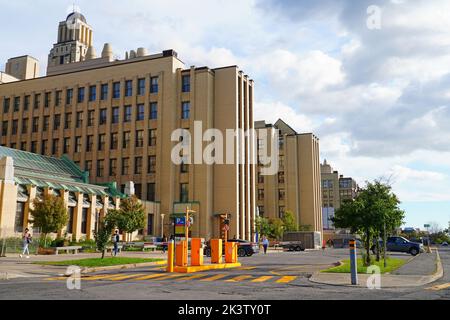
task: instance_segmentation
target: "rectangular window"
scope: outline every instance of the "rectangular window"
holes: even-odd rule
[[[9,112],[10,104],[10,98],[4,98],[3,105],[3,111],[4,113],[8,113]]]
[[[64,128],[66,129],[70,129],[71,127],[72,113],[66,113],[65,116],[65,121]]]
[[[75,153],[79,153],[82,152],[82,138],[80,136],[76,136],[78,137],[75,137]]]
[[[104,171],[104,160],[97,160],[97,177],[103,177]]]
[[[16,135],[18,131],[18,120],[13,120],[12,125],[12,135]]]
[[[142,199],[142,184],[136,184],[134,185],[135,189],[135,194],[138,199]]]
[[[115,99],[119,99],[120,97],[120,82],[116,82],[114,83],[113,84],[113,98]]]
[[[285,212],[285,208],[284,206],[280,206],[279,209],[279,217],[280,219],[284,217]]]
[[[17,144],[15,143],[11,143],[11,144],[10,148],[15,149],[16,149]]]
[[[112,123],[115,124],[119,123],[119,107],[113,107],[112,110]]]
[[[59,130],[61,123],[61,116],[60,114],[56,114],[55,116],[54,114],[54,124],[53,129],[55,130]]]
[[[88,135],[86,138],[86,152],[90,152],[93,151],[93,142],[94,136],[92,135]]]
[[[28,120],[29,119],[25,118],[23,119],[22,120],[22,134],[26,134],[28,130]]]
[[[129,173],[129,158],[122,158],[122,175],[128,175]]]
[[[129,105],[128,105],[124,107],[124,122],[131,122],[132,116],[132,107]]]
[[[126,149],[127,148],[130,146],[130,133],[128,130],[127,132],[123,132],[122,148]]]
[[[153,77],[151,78],[150,93],[158,93],[159,89],[158,84],[158,77]]]
[[[136,119],[137,121],[141,121],[144,120],[145,115],[143,114],[145,114],[145,110],[143,109],[145,109],[144,104],[141,104],[137,105],[137,112]]]
[[[180,202],[188,202],[189,198],[189,185],[184,183],[183,183],[181,184],[180,185]]]
[[[157,138],[157,129],[150,129],[149,132],[149,144],[147,145],[152,146],[156,146]]]
[[[58,155],[59,151],[59,139],[53,139],[52,144],[52,155]]]
[[[258,189],[258,200],[264,200],[264,189]]]
[[[99,119],[99,125],[103,125],[106,124],[107,120],[107,109],[102,109],[100,110]]]
[[[77,101],[78,103],[82,103],[84,101],[85,95],[85,88],[83,87],[79,88],[78,89],[78,94]]]
[[[82,234],[86,234],[87,232],[87,224],[88,210],[90,209],[86,208],[82,208],[81,226],[81,232]]]
[[[41,144],[41,153],[42,155],[46,155],[47,153],[48,140],[43,140]]]
[[[66,232],[70,234],[71,233],[73,232],[73,224],[75,211],[75,207],[69,207],[68,210],[69,217]]]
[[[148,173],[151,174],[156,173],[156,156],[148,156]]]
[[[34,109],[39,109],[40,107],[40,103],[41,95],[39,94],[35,94],[34,99]]]
[[[62,91],[56,91],[55,104],[56,106],[60,106],[62,101]]]
[[[96,86],[90,86],[89,89],[89,101],[91,102],[96,100]]]
[[[145,93],[145,78],[141,78],[143,79],[138,79],[138,94],[139,96],[143,96]]]
[[[190,92],[190,76],[188,75],[184,75],[186,76],[182,76],[182,92]]]
[[[98,151],[102,151],[105,150],[106,139],[106,135],[105,134],[102,134],[98,135]]]
[[[265,213],[264,208],[264,206],[258,206],[258,208],[259,216],[262,217],[264,216],[264,211]]]
[[[109,166],[109,176],[116,176],[117,174],[117,160],[115,159],[110,159]]]
[[[147,201],[155,201],[155,183],[148,183],[147,186]]]
[[[89,160],[85,162],[85,172],[88,172],[90,177],[91,175],[92,177],[92,161]]]
[[[144,131],[142,130],[138,130],[136,131],[135,142],[135,146],[136,148],[140,148],[144,146]]]
[[[142,170],[143,158],[141,157],[135,157],[135,172],[133,173],[138,174],[142,174]]]
[[[35,133],[39,131],[39,117],[34,117],[33,119],[32,128],[32,132]]]
[[[48,92],[46,94],[45,92],[44,102],[44,106],[45,108],[49,108],[51,101],[51,94],[52,93]]]
[[[185,161],[183,161],[180,166],[180,172],[183,173],[188,173],[189,171],[189,165],[185,163],[183,162]]]
[[[279,172],[278,175],[278,183],[280,184],[284,184],[285,182],[285,177],[284,172]]]
[[[278,198],[280,201],[284,201],[285,199],[285,190],[283,189],[279,189],[278,192]]]
[[[110,138],[110,149],[112,150],[116,150],[118,147],[118,133],[111,133]]]
[[[32,141],[31,143],[31,147],[30,152],[35,153],[37,152],[37,141]]]
[[[102,84],[101,87],[101,100],[103,101],[108,99],[108,86],[109,88],[108,84]]]
[[[8,132],[8,121],[3,121],[2,124],[2,136],[7,136]]]
[[[28,142],[25,141],[21,142],[21,148],[19,148],[23,151],[27,151],[27,143]]]
[[[28,94],[26,97],[25,95],[24,107],[24,111],[30,110],[29,109],[30,105],[30,100],[31,98]]]
[[[47,132],[49,128],[49,123],[50,117],[48,116],[44,116],[43,121],[43,132]]]
[[[150,120],[156,120],[157,118],[157,103],[155,102],[151,102],[150,105]]]
[[[258,174],[258,183],[264,183],[264,177],[259,171]]]
[[[76,128],[80,128],[82,127],[83,119],[83,112],[77,112],[76,117]]]
[[[17,233],[22,233],[23,231],[24,217],[25,211],[25,207],[26,203],[22,202],[17,202],[16,205],[15,222],[14,227],[14,231]]]
[[[66,103],[67,105],[72,104],[73,96],[73,89],[67,89],[66,94]]]
[[[88,113],[88,121],[87,126],[90,127],[94,126],[95,112],[95,110],[89,110]]]
[[[70,138],[64,138],[63,143],[63,153],[66,154],[70,153]]]
[[[14,100],[14,106],[13,108],[14,112],[18,112],[20,109],[20,97],[15,97]]]
[[[128,97],[132,96],[133,87],[132,89],[133,84],[132,80],[129,80],[125,81],[125,96]]]
[[[182,116],[181,114],[182,119],[189,119],[190,117],[190,102],[183,102],[182,105]]]
[[[147,219],[147,234],[149,235],[153,235],[154,233],[154,214],[148,214]]]

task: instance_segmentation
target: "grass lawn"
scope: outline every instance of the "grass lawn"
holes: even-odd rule
[[[403,259],[393,258],[387,258],[387,266],[388,267],[384,268],[384,260],[382,259],[378,262],[375,261],[371,264],[379,266],[382,273],[392,272],[397,269],[403,265],[407,261]],[[342,261],[343,265],[323,270],[320,272],[333,273],[350,273],[350,259]],[[357,262],[357,268],[358,273],[366,273],[367,269],[363,264],[362,258],[359,258]]]
[[[98,267],[120,265],[129,264],[144,263],[160,261],[164,259],[152,258],[139,258],[117,257],[105,257],[104,259],[98,258],[92,258],[76,260],[57,261],[45,262],[36,262],[36,264],[46,265],[65,266],[69,266],[74,265],[82,267]]]

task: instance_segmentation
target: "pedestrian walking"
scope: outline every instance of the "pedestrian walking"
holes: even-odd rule
[[[165,253],[167,249],[168,244],[167,243],[168,239],[167,241],[167,237],[165,234],[162,239],[162,252]]]
[[[23,235],[22,239],[23,243],[23,250],[22,254],[19,255],[21,259],[27,252],[26,258],[30,258],[29,255],[29,245],[32,241],[32,238],[28,228],[26,228]]]
[[[262,242],[264,250],[264,254],[267,254],[267,249],[269,245],[269,241],[266,236],[263,236],[263,240]]]
[[[114,254],[114,256],[117,256],[118,251],[118,247],[119,241],[120,239],[118,230],[115,230],[115,232],[113,236]]]

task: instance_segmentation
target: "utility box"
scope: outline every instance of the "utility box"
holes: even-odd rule
[[[237,257],[238,243],[234,242],[226,242],[225,249],[225,262],[228,263],[236,263],[237,261]]]
[[[203,258],[204,256],[202,244],[202,239],[200,238],[192,238],[191,241],[191,266],[202,266],[203,264]]]
[[[186,252],[188,251],[186,250],[187,242],[185,241],[180,241],[176,246],[176,266],[182,267],[187,266],[188,262],[188,258]]]
[[[222,263],[222,239],[211,239],[210,243],[211,247],[211,263],[218,263],[218,264]]]

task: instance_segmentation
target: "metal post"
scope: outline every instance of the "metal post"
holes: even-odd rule
[[[351,284],[354,285],[358,285],[357,265],[356,245],[354,244],[356,243],[355,239],[351,239],[349,242],[350,253],[350,257],[351,277]]]
[[[168,248],[167,253],[168,251],[167,267],[166,271],[170,273],[174,272],[174,249],[175,243],[174,245],[174,240],[171,240],[168,245]]]
[[[388,267],[387,266],[387,245],[386,241],[387,243],[386,230],[386,222],[384,219],[384,242],[383,240],[384,244],[384,268]]]

